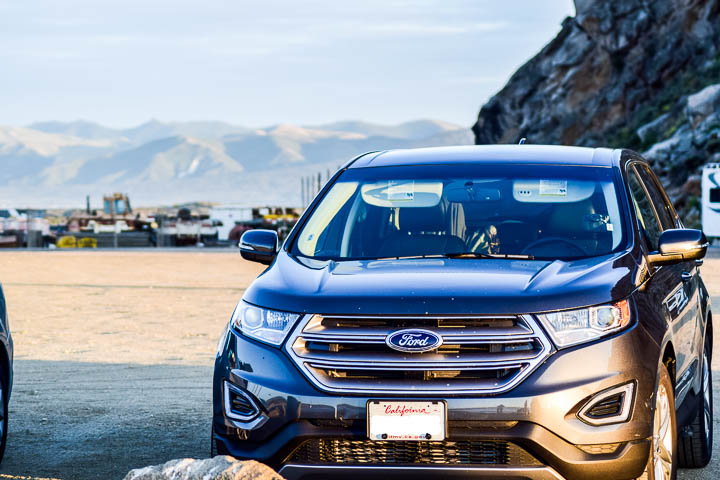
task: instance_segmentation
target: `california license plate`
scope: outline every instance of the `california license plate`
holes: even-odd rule
[[[413,401],[409,402],[403,401],[369,401],[367,405],[368,435],[371,440],[378,441],[390,440],[401,441],[441,441],[445,439],[446,433],[446,404],[442,401]]]

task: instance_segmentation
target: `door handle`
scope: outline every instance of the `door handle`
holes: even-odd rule
[[[684,282],[688,282],[693,279],[693,274],[689,272],[682,272],[681,277],[683,281]]]

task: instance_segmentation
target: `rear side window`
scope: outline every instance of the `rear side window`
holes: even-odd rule
[[[647,189],[656,211],[659,217],[663,230],[673,228],[675,228],[674,216],[672,213],[671,207],[667,202],[665,198],[660,191],[654,176],[650,171],[648,167],[644,165],[636,165],[637,170],[640,177],[644,183]]]
[[[628,184],[630,189],[634,207],[648,246],[651,251],[656,251],[658,248],[658,242],[662,229],[654,210],[650,199],[634,169],[632,168],[628,170]]]

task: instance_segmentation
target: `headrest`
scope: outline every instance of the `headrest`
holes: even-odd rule
[[[439,204],[432,207],[408,208],[400,208],[398,216],[399,224],[400,232],[442,231],[448,230],[444,215],[443,205]]]
[[[559,203],[555,204],[549,219],[548,226],[551,232],[570,232],[575,233],[582,232],[587,230],[587,217],[595,213],[592,203],[588,200],[570,203]]]

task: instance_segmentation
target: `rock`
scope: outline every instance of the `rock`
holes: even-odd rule
[[[687,113],[693,127],[708,116],[716,111],[720,105],[720,84],[717,84],[709,86],[687,98]]]
[[[636,133],[642,141],[646,141],[649,138],[657,138],[668,128],[668,123],[671,119],[670,113],[666,113],[637,129]]]
[[[164,464],[146,467],[132,470],[125,476],[124,480],[282,480],[283,478],[272,469],[256,461],[240,461],[228,456],[217,456],[210,459],[197,460],[188,458],[168,461]]]

